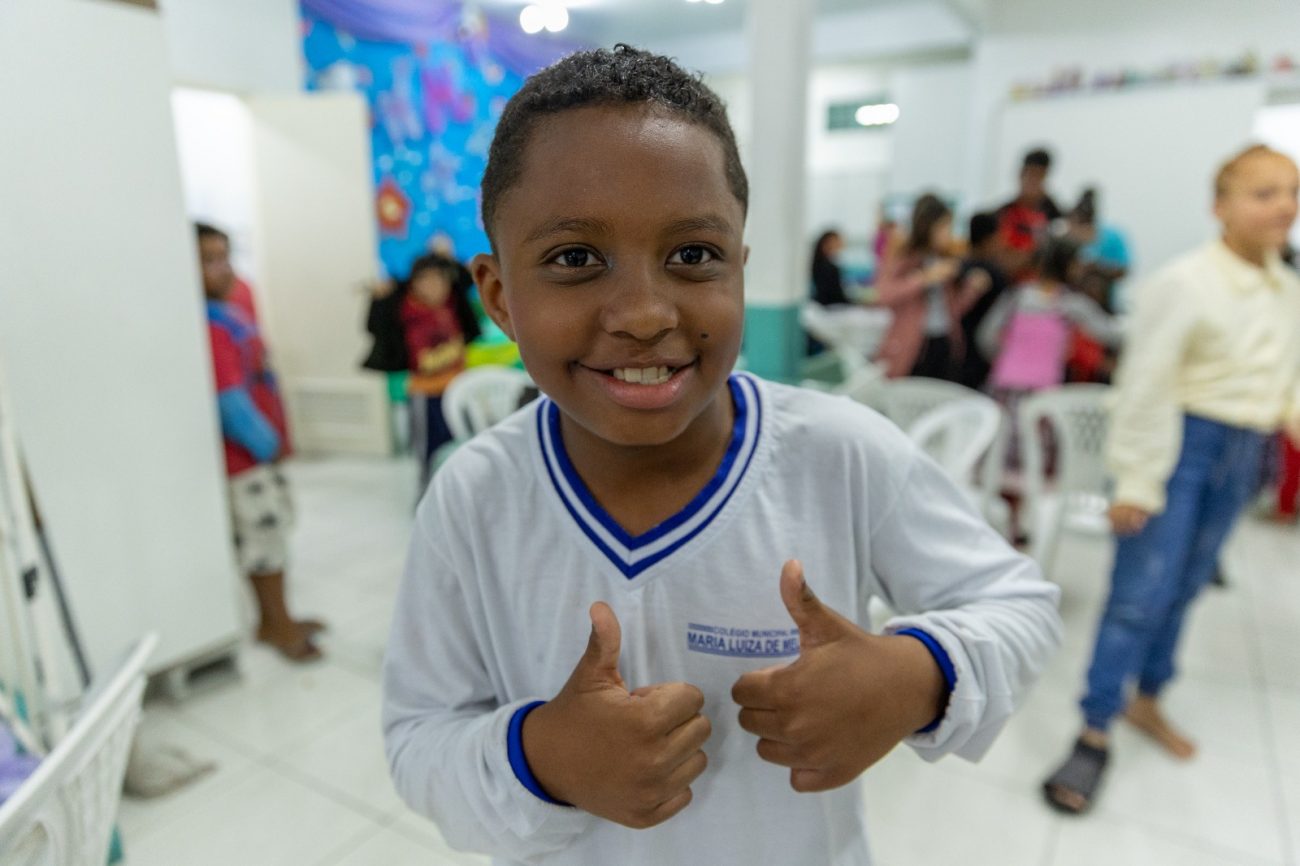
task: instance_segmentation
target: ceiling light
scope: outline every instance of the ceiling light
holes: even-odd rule
[[[562,32],[569,24],[569,14],[566,8],[560,3],[548,3],[542,7],[545,17],[545,30],[554,33]]]
[[[706,3],[713,5],[721,4],[725,0],[705,0]]]
[[[526,6],[521,12],[519,18],[521,27],[525,33],[534,34],[539,32],[546,26],[546,11],[541,7],[535,4]]]
[[[863,126],[880,126],[892,124],[897,121],[900,115],[900,108],[895,104],[890,103],[886,104],[864,105],[857,109],[854,116],[857,123]]]

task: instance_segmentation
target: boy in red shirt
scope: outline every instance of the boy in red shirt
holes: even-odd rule
[[[321,654],[311,638],[324,627],[318,620],[297,621],[288,614],[284,588],[288,549],[288,532],[294,520],[292,500],[278,462],[291,452],[285,414],[252,311],[250,295],[234,298],[237,280],[229,262],[229,236],[211,226],[199,223],[196,227],[206,305],[238,563],[254,587],[260,613],[257,639],[274,647],[293,661],[318,659]]]

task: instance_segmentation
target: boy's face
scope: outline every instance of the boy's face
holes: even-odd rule
[[[529,138],[520,180],[504,194],[494,225],[497,254],[477,257],[472,266],[487,312],[519,344],[522,360],[537,384],[575,422],[604,441],[627,446],[660,445],[674,440],[709,410],[716,410],[739,351],[743,327],[744,210],[727,185],[722,145],[709,130],[645,105],[568,109],[541,123]]]
[[[234,284],[235,276],[229,260],[229,246],[227,241],[218,236],[206,236],[199,239],[199,249],[202,278],[205,296],[215,300],[222,300],[227,297]]]
[[[1283,156],[1265,154],[1247,160],[1239,166],[1229,179],[1225,191],[1216,199],[1214,213],[1223,226],[1225,236],[1239,248],[1263,251],[1280,251],[1286,244],[1289,232],[1297,217],[1297,196],[1300,189],[1300,178],[1295,164]]]
[[[1023,168],[1020,177],[1020,183],[1021,197],[1026,200],[1037,201],[1045,196],[1045,188],[1048,168],[1037,165],[1028,165]]]

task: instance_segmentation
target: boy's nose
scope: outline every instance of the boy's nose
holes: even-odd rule
[[[607,300],[602,311],[602,326],[608,333],[630,337],[641,342],[652,341],[678,326],[679,319],[677,307],[670,295],[656,279],[650,268],[637,268],[624,271]]]

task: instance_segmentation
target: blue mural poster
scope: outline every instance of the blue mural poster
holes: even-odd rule
[[[396,278],[405,277],[413,260],[429,250],[432,240],[444,234],[462,262],[489,248],[480,217],[480,185],[495,125],[506,103],[528,75],[572,49],[554,42],[530,41],[514,22],[491,19],[463,5],[422,1],[417,14],[408,0],[349,4],[338,0],[302,0],[303,44],[309,90],[352,89],[364,94],[370,109],[376,217],[380,240],[379,257],[386,274]]]

